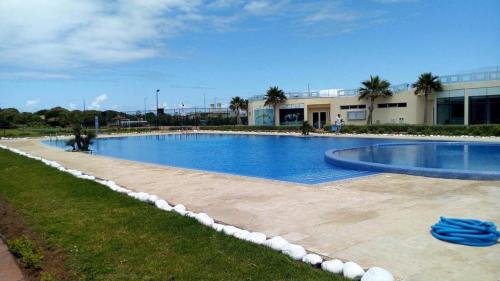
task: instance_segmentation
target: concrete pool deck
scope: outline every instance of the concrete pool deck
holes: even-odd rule
[[[482,248],[454,245],[437,240],[429,234],[429,228],[442,216],[474,218],[500,223],[500,181],[472,181],[439,179],[393,174],[382,174],[350,180],[314,185],[304,185],[161,166],[80,153],[72,153],[41,144],[38,139],[0,140],[5,145],[58,162],[69,168],[77,169],[89,174],[114,181],[130,189],[156,194],[173,204],[182,203],[195,212],[206,212],[217,220],[250,230],[262,232],[269,236],[279,235],[310,250],[329,257],[355,261],[364,267],[380,266],[389,270],[400,280],[500,280],[500,245]],[[475,139],[465,138],[469,142]]]

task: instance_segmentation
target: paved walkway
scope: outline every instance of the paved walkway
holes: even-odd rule
[[[500,274],[500,245],[482,248],[467,247],[445,243],[435,239],[429,233],[429,227],[442,216],[473,218],[500,222],[500,182],[451,180],[391,174],[382,174],[359,179],[313,186],[309,186],[273,181],[172,168],[86,154],[65,152],[59,149],[43,145],[35,140],[2,141],[1,143],[9,145],[99,177],[112,180],[131,189],[156,194],[173,204],[180,203],[197,212],[205,212],[220,221],[254,231],[259,231],[271,236],[280,235],[311,250],[326,256],[356,261],[364,267],[379,266],[386,268],[401,280],[427,281],[432,280],[487,280],[497,281]]]
[[[25,280],[25,279],[19,266],[11,254],[6,246],[0,238],[0,281],[21,281]]]

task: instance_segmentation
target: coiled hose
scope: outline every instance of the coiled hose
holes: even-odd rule
[[[496,225],[492,222],[484,222],[479,220],[469,219],[463,219],[440,217],[440,221],[431,227],[431,233],[436,239],[458,244],[479,247],[490,246],[496,244],[500,237],[500,232],[496,230]]]

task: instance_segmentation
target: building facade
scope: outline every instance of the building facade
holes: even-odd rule
[[[373,124],[424,124],[424,109],[427,105],[428,119],[428,124],[500,124],[500,71],[489,71],[456,75],[440,76],[439,78],[443,85],[443,91],[429,95],[428,104],[424,106],[424,97],[420,95],[415,95],[415,89],[410,87],[410,83],[401,84],[392,87],[393,95],[389,97],[376,99],[373,112]],[[280,105],[276,113],[271,106],[265,106],[265,95],[260,95],[249,98],[248,119],[250,125],[298,125],[307,120],[315,128],[321,128],[325,125],[331,124],[337,114],[341,114],[345,124],[363,125],[367,123],[369,100],[359,100],[357,90],[324,90],[311,92],[287,93],[287,101]]]

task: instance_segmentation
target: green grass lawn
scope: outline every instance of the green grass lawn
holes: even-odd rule
[[[27,128],[20,128],[4,129],[0,129],[0,137],[37,137],[46,136],[67,135],[72,134],[72,128],[53,128],[49,127],[43,128]]]
[[[44,165],[40,162],[0,149],[0,196],[7,200],[24,219],[29,228],[43,239],[46,246],[61,249],[67,254],[65,269],[83,280],[345,280],[340,277],[308,266],[269,249],[226,236],[200,224],[192,219],[159,209],[110,190],[106,187],[91,181],[79,179]]]

